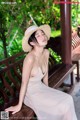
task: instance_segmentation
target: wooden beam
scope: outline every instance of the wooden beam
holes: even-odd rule
[[[62,44],[61,42],[62,46],[62,59],[63,63],[68,64],[72,64],[71,59],[71,4],[69,4],[67,3],[72,1],[70,0],[59,0],[64,3],[62,4],[60,4],[60,8],[61,20],[61,30]]]

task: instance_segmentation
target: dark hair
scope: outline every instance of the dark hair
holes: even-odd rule
[[[28,43],[33,49],[34,46],[29,43],[31,42],[37,42],[38,44],[36,37],[35,36],[36,30],[30,37],[28,41]],[[43,30],[41,30],[44,34],[45,34]]]
[[[28,43],[33,49],[33,45],[30,44],[30,42],[37,42],[38,43],[36,38],[35,37],[36,30],[30,37],[28,41]]]

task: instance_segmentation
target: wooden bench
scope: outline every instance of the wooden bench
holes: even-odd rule
[[[59,87],[64,81],[68,76],[69,74],[70,76],[70,84],[63,84],[68,87],[69,87],[68,91],[67,92],[69,93],[73,90],[74,86],[74,77],[73,70],[75,69],[76,65],[75,64],[73,65],[74,64],[70,65],[66,64],[68,65],[62,64],[60,66],[59,64],[58,70],[57,68],[55,72],[53,69],[54,73],[53,71],[49,76],[49,86],[53,88],[57,88],[55,89],[59,88]]]
[[[72,35],[72,58],[75,54],[79,54],[80,52],[80,38],[77,34],[77,32],[73,32]]]
[[[77,33],[78,32],[73,32],[72,35],[72,60],[73,64],[76,64],[77,66],[77,77],[76,78],[78,82],[80,81],[79,74],[79,67],[80,63],[79,65],[80,55],[80,38]]]
[[[22,52],[20,53],[19,53],[13,56],[2,61],[0,61],[0,86],[1,84],[0,89],[0,102],[2,99],[2,103],[0,103],[0,111],[4,111],[4,109],[12,105],[16,105],[18,102],[20,87],[21,83],[21,79],[22,67],[23,61],[25,54],[26,53]],[[49,70],[49,86],[53,88],[53,87],[57,89],[63,82],[68,75],[70,74],[71,76],[71,84],[66,86],[70,87],[70,89],[74,86],[73,81],[73,69],[77,66],[75,65],[69,65],[59,64],[61,65],[56,65]],[[36,116],[33,110],[23,104],[22,109],[17,113],[13,115],[12,115],[10,111],[10,119],[12,120],[14,119],[19,120],[23,118],[24,119],[32,120],[36,119]]]
[[[2,103],[0,103],[0,111],[4,111],[4,109],[10,106],[15,105],[18,103],[19,94],[21,82],[21,78],[22,68],[23,61],[25,54],[26,53],[22,52],[20,53],[15,55],[2,61],[0,61],[0,102],[2,99]],[[23,118],[24,119],[32,120],[34,116],[34,111],[28,107],[23,104],[22,109],[20,110],[21,111],[13,115],[12,115],[10,111],[10,119],[12,120],[17,119],[15,120],[19,120]]]
[[[77,69],[77,77],[76,78],[78,83],[80,80],[80,74],[79,76],[80,72],[79,68],[80,66],[80,54],[75,54],[72,59],[72,63],[75,64],[76,64],[77,68],[76,71]]]

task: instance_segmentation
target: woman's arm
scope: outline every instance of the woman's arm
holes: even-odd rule
[[[44,84],[48,86],[48,68],[49,56],[49,52],[46,48],[46,52],[47,64],[47,70],[46,74],[43,79]]]
[[[34,61],[34,60],[33,56],[27,56],[24,61],[23,66],[22,78],[22,82],[20,92],[19,101],[19,105],[22,106],[22,104],[24,97],[25,93],[27,89],[28,82],[33,65]]]
[[[10,108],[5,109],[5,111],[13,111],[12,115],[13,114],[17,112],[21,109],[24,97],[25,93],[27,89],[28,82],[30,75],[33,65],[34,61],[34,57],[29,55],[27,55],[27,56],[24,60],[23,64],[22,77],[22,81],[20,90],[19,101],[18,105],[9,107]]]

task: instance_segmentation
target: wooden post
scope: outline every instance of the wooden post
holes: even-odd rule
[[[61,4],[60,5],[61,22],[61,30],[62,44],[61,42],[62,46],[62,59],[63,63],[68,64],[72,64],[71,57],[71,4],[67,3],[72,1],[70,0],[60,0],[60,1],[65,3]]]

